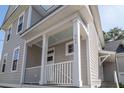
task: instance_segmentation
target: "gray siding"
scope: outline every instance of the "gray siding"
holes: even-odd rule
[[[55,63],[67,61],[73,60],[73,56],[72,55],[70,56],[66,56],[65,53],[66,49],[65,51],[66,47],[66,43],[70,41],[65,41],[67,42],[64,42],[60,44],[58,44],[54,46],[51,46],[55,48]]]
[[[104,77],[104,81],[109,81],[114,82],[114,71],[116,70],[115,66],[116,68],[114,61],[113,63],[111,62],[105,62],[103,65]]]
[[[23,41],[20,37],[20,34],[17,34],[17,29],[18,19],[14,19],[16,20],[12,23],[12,32],[10,40],[7,42],[6,40],[7,36],[7,32],[6,30],[5,36],[4,47],[3,45],[2,59],[3,61],[3,55],[6,53],[8,53],[7,64],[6,63],[6,68],[5,72],[0,74],[0,82],[5,83],[20,83],[21,73],[23,59],[24,49],[24,39]],[[19,60],[17,66],[17,71],[15,72],[11,72],[12,63],[13,55],[14,48],[18,47],[19,45],[20,47],[20,51]],[[26,21],[27,21],[26,18],[27,20],[26,16],[24,18],[25,22],[24,20],[24,26]],[[1,61],[0,68],[0,73],[2,68],[2,63]],[[26,14],[27,14],[27,9],[25,13]],[[25,25],[24,28],[25,30]]]
[[[90,43],[89,48],[89,57],[90,61],[89,59],[90,63],[90,76],[91,84],[93,87],[97,85],[95,84],[99,81],[98,76],[99,76],[98,61],[98,51],[99,47],[98,42],[99,38],[98,40],[98,35],[96,31],[93,23],[90,23],[89,26],[89,31],[88,29],[89,33],[89,45]]]
[[[117,60],[119,71],[120,72],[124,72],[124,54],[122,54],[119,56],[118,54],[117,59]]]

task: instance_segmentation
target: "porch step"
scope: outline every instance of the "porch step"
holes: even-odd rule
[[[102,82],[101,87],[102,88],[117,88],[117,86],[115,82],[104,82],[106,81]]]

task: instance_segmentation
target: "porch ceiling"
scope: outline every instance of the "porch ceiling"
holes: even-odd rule
[[[69,40],[73,38],[73,30],[72,29],[74,28],[71,27],[69,28],[68,28],[51,36],[49,38],[48,42],[49,46],[51,46],[55,44],[56,44]],[[28,43],[29,45],[33,45],[34,44],[40,47],[42,47],[42,37],[38,37],[38,38]]]

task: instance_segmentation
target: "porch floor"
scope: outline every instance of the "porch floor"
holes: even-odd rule
[[[22,85],[18,84],[12,84],[0,83],[0,87],[3,88],[76,88],[78,87],[70,86],[65,86],[51,85],[47,85],[46,83],[46,85],[32,84],[20,84]],[[90,88],[90,86],[84,86],[81,88]]]

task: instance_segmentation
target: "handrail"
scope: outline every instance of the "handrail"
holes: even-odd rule
[[[25,69],[29,69],[40,68],[42,66],[36,66],[34,67],[29,67]]]
[[[119,84],[118,80],[117,73],[118,72],[114,71],[114,80],[116,84],[117,88],[119,88]]]
[[[46,66],[52,65],[56,65],[65,63],[69,63],[73,61],[65,61],[63,62],[55,63],[47,64]]]

